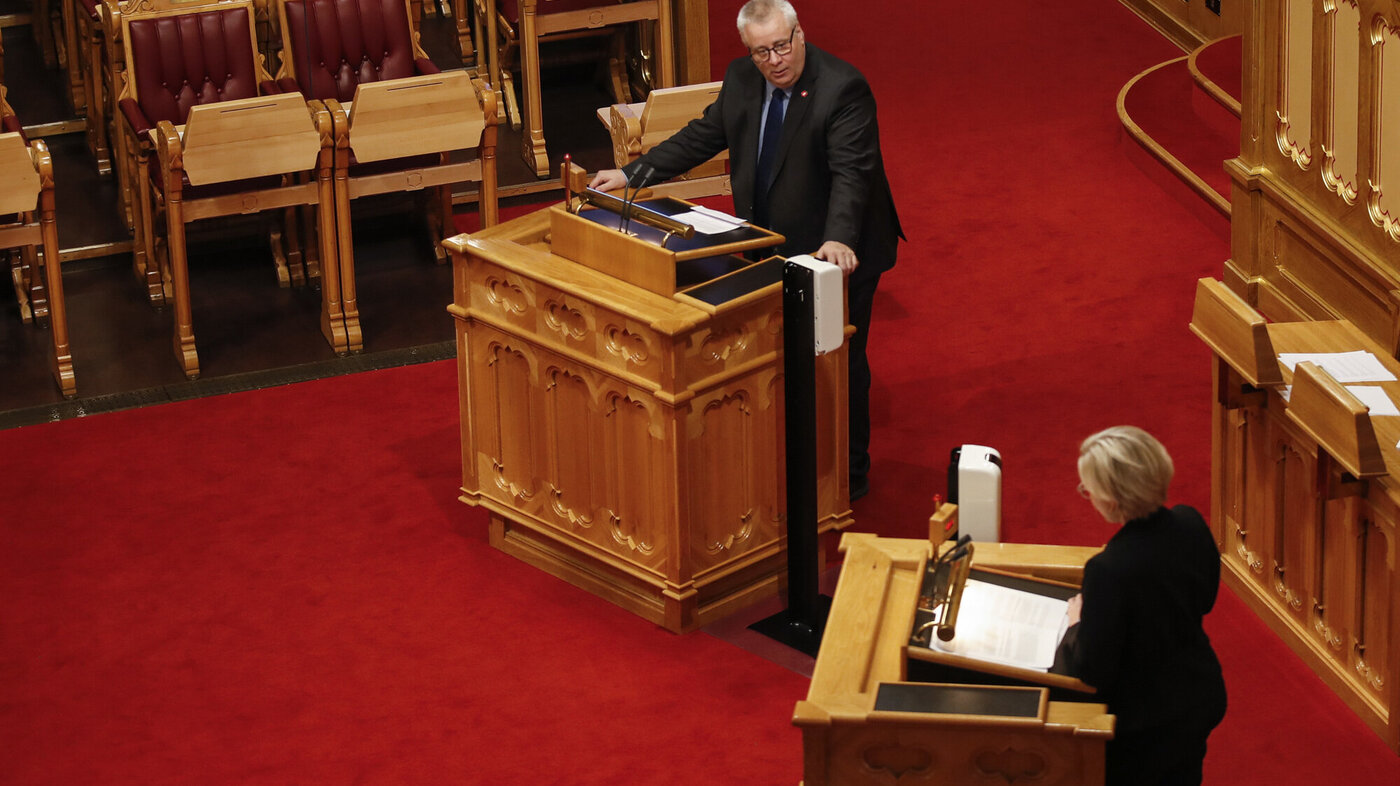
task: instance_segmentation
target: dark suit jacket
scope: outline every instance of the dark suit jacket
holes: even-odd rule
[[[1124,524],[1102,551],[1085,564],[1081,621],[1066,632],[1056,669],[1077,676],[1098,689],[1100,697],[1117,716],[1119,736],[1153,728],[1172,727],[1206,733],[1222,719],[1227,701],[1221,668],[1202,625],[1202,617],[1212,609],[1219,587],[1220,557],[1210,530],[1198,512],[1188,506],[1176,506]]]
[[[774,252],[786,256],[815,252],[825,240],[837,240],[853,248],[860,262],[855,278],[882,272],[894,265],[897,240],[903,236],[881,157],[874,97],[864,77],[852,66],[808,43],[803,73],[791,90],[769,194],[770,229],[785,235],[786,241]],[[695,120],[623,170],[631,177],[646,164],[656,169],[651,182],[672,178],[706,161],[726,148],[730,151],[731,179],[736,215],[749,220],[753,215],[755,172],[766,80],[747,55],[730,63],[717,99]]]

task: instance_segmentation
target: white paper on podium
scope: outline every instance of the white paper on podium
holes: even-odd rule
[[[1400,410],[1380,386],[1345,385],[1345,389],[1370,409],[1370,416],[1400,416]]]
[[[1363,350],[1335,353],[1279,353],[1279,360],[1292,372],[1296,372],[1296,365],[1301,362],[1313,362],[1340,383],[1381,382],[1396,381],[1396,377],[1370,352]]]
[[[1067,601],[972,579],[965,584],[956,626],[956,636],[946,643],[934,636],[931,647],[940,651],[977,660],[1046,672],[1053,666],[1056,651],[1067,627]]]
[[[692,226],[701,234],[718,234],[732,230],[744,224],[743,219],[712,209],[697,205],[690,210],[671,217]]]

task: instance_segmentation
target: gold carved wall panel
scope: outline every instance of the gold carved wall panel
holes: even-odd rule
[[[1377,16],[1370,26],[1373,69],[1377,76],[1375,87],[1375,110],[1373,114],[1374,152],[1373,178],[1369,185],[1368,212],[1373,222],[1393,240],[1400,243],[1400,32],[1396,26]]]
[[[1281,24],[1282,42],[1279,49],[1281,58],[1276,134],[1279,149],[1302,169],[1307,169],[1312,162],[1311,137],[1313,22],[1313,0],[1286,0],[1285,13]]]
[[[1322,176],[1327,188],[1338,195],[1348,204],[1354,204],[1358,195],[1358,166],[1361,35],[1360,11],[1355,0],[1324,0],[1326,32],[1329,40],[1328,97],[1323,155]]]

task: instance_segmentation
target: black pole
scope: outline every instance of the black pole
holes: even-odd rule
[[[814,657],[818,650],[831,600],[819,595],[816,439],[815,311],[814,272],[805,266],[788,261],[784,264],[783,287],[784,383],[786,476],[788,609],[754,624],[750,628]]]

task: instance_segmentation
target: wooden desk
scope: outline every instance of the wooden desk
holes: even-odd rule
[[[904,648],[911,633],[919,591],[931,547],[929,541],[882,538],[866,533],[845,533],[840,543],[845,559],[807,698],[796,705],[793,723],[803,730],[804,786],[822,786],[919,782],[951,785],[1017,782],[1027,778],[1038,784],[1102,784],[1105,744],[1112,736],[1114,720],[1102,703],[1041,701],[1035,718],[891,711],[875,708],[880,684],[906,683]],[[1027,547],[1028,564],[1063,564],[1053,547]],[[999,564],[1009,564],[1002,554]]]
[[[1348,321],[1324,321],[1269,324],[1265,332],[1253,331],[1255,343],[1270,342],[1266,352],[1230,351],[1227,347],[1247,347],[1243,327],[1213,327],[1199,290],[1193,328],[1217,353],[1215,366],[1212,417],[1212,527],[1222,552],[1224,580],[1335,692],[1393,748],[1400,749],[1400,719],[1396,686],[1400,678],[1400,573],[1396,562],[1400,521],[1400,417],[1369,417],[1361,404],[1342,392],[1329,411],[1299,401],[1297,387],[1291,403],[1283,398],[1284,385],[1295,382],[1295,374],[1283,368],[1245,368],[1277,353],[1368,350],[1400,377],[1400,364]],[[1383,388],[1393,401],[1400,401],[1400,382],[1365,383]],[[1246,380],[1270,378],[1283,382],[1254,386]]]
[[[561,255],[548,208],[480,232],[447,240],[454,264],[454,303],[449,309],[457,323],[463,462],[462,501],[491,511],[491,544],[673,631],[689,631],[775,592],[785,571],[780,284],[774,283],[712,306],[685,292],[664,295]],[[821,531],[839,530],[850,524],[845,350],[818,358],[818,508]]]

